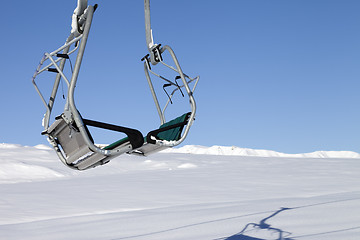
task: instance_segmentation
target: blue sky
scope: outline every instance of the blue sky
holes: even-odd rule
[[[360,32],[360,2],[356,0],[277,0],[179,1],[151,0],[152,25],[155,42],[172,46],[185,72],[192,76],[201,75],[195,95],[198,107],[197,117],[185,144],[235,146],[259,149],[266,149],[289,153],[299,153],[320,150],[347,150],[360,152],[360,80]],[[105,1],[89,1],[90,5],[98,3],[99,7],[95,14],[76,93],[77,106],[84,117],[139,129],[145,134],[158,126],[157,113],[148,89],[140,59],[147,53],[144,30],[143,1]],[[1,24],[2,34],[0,42],[2,46],[0,99],[1,109],[0,142],[28,145],[47,144],[46,138],[39,134],[42,130],[41,121],[45,109],[30,81],[33,73],[44,52],[54,50],[64,43],[70,30],[71,16],[77,1],[21,1],[21,7],[17,1],[7,1],[2,4]],[[107,135],[105,131],[96,141],[105,144]],[[61,98],[58,103],[62,107]]]

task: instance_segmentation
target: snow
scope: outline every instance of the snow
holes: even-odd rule
[[[270,157],[288,157],[292,158],[297,157],[304,158],[360,158],[360,154],[355,152],[347,151],[318,151],[310,153],[298,154],[288,154],[267,150],[259,150],[255,149],[241,148],[233,146],[232,147],[218,146],[207,147],[201,146],[188,145],[183,147],[175,149],[169,149],[165,152],[180,153],[202,154],[215,155],[224,155],[247,156]]]
[[[8,240],[15,239],[97,239],[116,240],[124,239],[169,240],[199,239],[210,240],[309,239],[347,239],[360,239],[360,154],[353,152],[327,152],[323,151],[301,154],[287,154],[271,151],[219,146],[208,147],[198,146],[186,146],[155,154],[145,158],[133,156],[123,155],[100,167],[81,172],[68,169],[60,162],[52,149],[44,145],[38,145],[34,147],[3,143],[0,147],[0,239]]]

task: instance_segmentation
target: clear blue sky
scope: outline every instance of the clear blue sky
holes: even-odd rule
[[[180,1],[151,0],[153,30],[155,42],[169,45],[173,47],[185,72],[191,75],[200,75],[201,79],[195,94],[198,106],[197,117],[185,144],[234,146],[272,150],[289,153],[309,152],[319,150],[347,150],[360,152],[360,12],[360,0],[247,0],[205,1],[184,0]],[[79,109],[84,117],[139,129],[145,134],[158,124],[156,112],[145,78],[140,58],[146,54],[143,9],[143,0],[115,1],[103,1],[88,3],[100,5],[95,14],[76,93]],[[45,109],[30,81],[37,64],[45,51],[51,51],[63,44],[70,30],[71,16],[77,0],[58,1],[38,0],[34,1],[2,1],[1,26],[1,78],[0,97],[1,111],[0,142],[28,145],[47,144],[46,138],[39,134],[42,130],[41,121]],[[106,131],[98,141],[106,143]]]

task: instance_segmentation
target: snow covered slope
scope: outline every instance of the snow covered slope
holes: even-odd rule
[[[29,147],[12,144],[0,144],[0,239],[8,240],[15,239],[94,239],[115,240],[119,239],[174,240],[202,239],[207,240],[310,239],[343,240],[360,239],[360,161],[358,153],[346,152],[319,152],[307,154],[288,155],[270,151],[245,149],[234,147],[214,147],[186,146],[178,149],[174,149],[145,158],[124,155],[112,160],[109,164],[83,172],[77,172],[63,166],[52,149],[42,145]]]

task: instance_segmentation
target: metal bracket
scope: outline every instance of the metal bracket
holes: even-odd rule
[[[145,61],[147,65],[148,68],[151,69],[150,60],[149,61],[150,54],[148,54],[144,56],[141,60],[141,61]]]
[[[154,65],[158,63],[159,62],[163,61],[163,59],[161,53],[161,48],[160,50],[161,44],[154,44],[151,48],[150,50],[151,56],[150,55],[151,59],[151,63]]]
[[[68,125],[71,125],[74,121],[73,115],[70,110],[64,110],[64,111],[61,115],[61,116]]]

